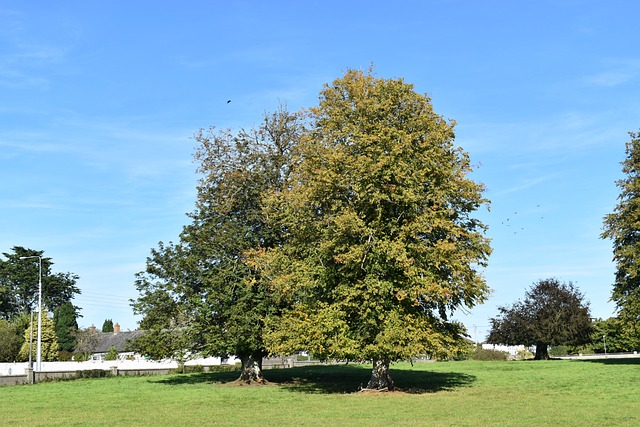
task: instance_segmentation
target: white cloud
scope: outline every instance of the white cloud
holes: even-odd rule
[[[614,60],[605,60],[604,71],[587,76],[584,78],[584,82],[588,85],[608,87],[614,87],[623,85],[637,78],[640,74],[640,59],[616,59]]]

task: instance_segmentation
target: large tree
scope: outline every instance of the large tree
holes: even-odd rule
[[[495,344],[536,346],[535,360],[549,360],[548,347],[555,345],[580,345],[590,342],[590,335],[593,329],[589,312],[589,303],[585,301],[584,296],[572,282],[564,283],[553,277],[535,282],[526,293],[524,300],[515,302],[511,307],[499,307],[500,316],[490,319],[491,327],[487,342]]]
[[[72,273],[55,273],[51,271],[53,264],[52,259],[43,256],[44,251],[38,251],[15,245],[12,249],[13,253],[2,253],[7,260],[0,260],[0,317],[8,319],[37,310],[40,267],[40,260],[36,257],[41,257],[42,267],[42,299],[43,307],[50,311],[54,311],[58,307],[72,300],[76,294],[81,294],[75,283],[80,277]]]
[[[616,272],[611,299],[615,302],[619,313],[619,319],[622,324],[623,332],[630,340],[634,341],[634,348],[640,347],[640,133],[629,132],[631,139],[626,145],[626,158],[622,163],[622,170],[626,177],[616,182],[620,192],[617,205],[612,213],[605,216],[603,231],[600,237],[612,240],[613,248],[613,259],[616,265]]]
[[[389,373],[389,363],[422,355],[443,356],[455,353],[465,332],[462,325],[449,319],[452,312],[461,307],[471,307],[486,300],[488,289],[479,269],[484,266],[490,253],[489,240],[484,236],[485,226],[472,214],[488,201],[482,196],[483,186],[467,177],[471,169],[468,155],[454,144],[454,124],[434,112],[429,97],[415,92],[413,86],[400,79],[381,79],[368,72],[350,70],[321,91],[319,107],[311,109],[312,130],[301,140],[301,164],[296,168],[288,186],[270,198],[266,215],[283,234],[283,244],[256,251],[251,261],[269,280],[274,293],[291,308],[270,321],[266,338],[270,351],[282,354],[306,349],[321,358],[373,362],[372,376],[366,388],[393,389],[394,384]]]
[[[245,254],[249,249],[266,248],[281,244],[280,231],[268,227],[263,208],[265,193],[281,191],[287,181],[294,159],[293,152],[303,128],[303,115],[290,113],[281,107],[277,112],[266,116],[260,127],[254,130],[238,132],[209,130],[199,132],[195,137],[197,144],[195,157],[201,177],[199,183],[195,210],[190,215],[192,222],[183,228],[179,243],[165,245],[161,242],[148,259],[146,271],[139,274],[136,283],[140,296],[133,304],[134,310],[143,316],[140,326],[146,334],[133,345],[144,352],[157,356],[184,357],[185,353],[218,356],[236,355],[242,362],[242,381],[262,380],[261,363],[267,352],[262,337],[264,319],[279,312],[279,304],[256,271],[245,263]]]

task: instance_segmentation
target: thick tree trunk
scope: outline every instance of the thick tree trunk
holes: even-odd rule
[[[263,383],[265,382],[262,371],[262,356],[257,355],[253,354],[247,355],[241,355],[240,357],[242,365],[240,378],[238,380],[243,382],[250,383]]]
[[[373,367],[370,380],[369,381],[366,388],[368,390],[386,390],[390,391],[394,390],[394,383],[390,375],[389,371],[389,367],[390,363],[388,359],[377,359],[373,361]]]
[[[549,354],[548,353],[548,345],[544,343],[537,343],[536,346],[535,360],[549,360],[550,358]]]

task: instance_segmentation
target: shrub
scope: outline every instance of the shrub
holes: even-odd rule
[[[118,356],[118,351],[116,347],[111,347],[105,356],[105,360],[116,360]]]
[[[472,352],[471,358],[472,360],[485,361],[506,361],[508,358],[508,353],[500,351],[488,349],[477,348],[473,354]]]
[[[91,370],[86,370],[76,371],[76,378],[101,378],[110,377],[112,372],[99,369],[93,369]]]
[[[60,350],[58,353],[58,360],[61,361],[71,361],[72,359],[72,355],[69,351],[65,350]]]
[[[555,357],[566,356],[569,352],[569,350],[567,346],[561,345],[557,345],[559,346],[552,346],[549,350],[549,354],[550,356]]]

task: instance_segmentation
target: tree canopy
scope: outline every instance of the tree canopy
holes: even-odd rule
[[[629,132],[631,139],[626,145],[626,158],[622,163],[622,171],[626,176],[617,182],[620,192],[614,212],[605,216],[602,238],[611,239],[613,247],[613,259],[616,265],[616,271],[611,298],[616,304],[624,335],[633,342],[634,349],[640,347],[640,200],[640,133]]]
[[[454,144],[454,125],[434,112],[429,97],[415,92],[413,86],[400,79],[381,79],[368,72],[351,70],[321,90],[319,107],[310,108],[312,127],[301,140],[300,160],[287,187],[269,199],[267,215],[274,228],[284,232],[283,244],[255,252],[250,264],[260,270],[279,299],[286,302],[282,316],[268,320],[267,346],[272,352],[282,354],[306,349],[322,359],[374,360],[374,367],[368,388],[394,388],[388,372],[390,362],[422,355],[445,356],[455,353],[465,332],[461,324],[449,320],[450,313],[461,307],[471,307],[486,300],[488,289],[479,269],[485,265],[491,250],[483,224],[471,215],[488,201],[482,196],[484,187],[467,177],[471,169],[468,155]]]
[[[72,301],[76,294],[81,294],[75,283],[80,277],[72,273],[55,273],[51,271],[53,264],[51,258],[43,257],[44,251],[38,251],[15,245],[12,249],[13,253],[2,253],[7,260],[0,260],[0,317],[8,319],[37,310],[39,274],[40,263],[38,258],[20,259],[26,257],[41,257],[42,263],[42,297],[43,307],[52,312],[64,303]]]
[[[559,345],[578,345],[590,342],[590,335],[592,331],[592,325],[589,312],[589,304],[584,300],[584,296],[572,282],[564,283],[553,277],[535,282],[526,293],[524,300],[515,302],[511,307],[498,307],[500,315],[490,320],[491,326],[487,342],[495,344],[536,346],[535,360],[549,359],[548,346]]]

